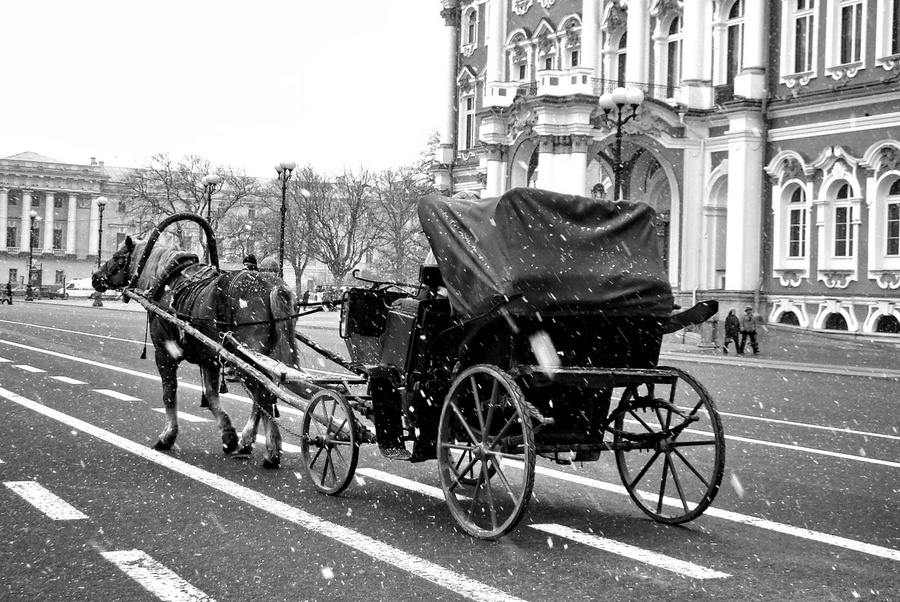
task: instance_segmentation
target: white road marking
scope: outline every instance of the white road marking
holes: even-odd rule
[[[282,442],[282,451],[292,453],[301,453],[302,451],[301,447],[290,443]],[[265,447],[266,441],[266,437],[262,435],[257,435],[256,442]],[[180,412],[178,416],[181,416]]]
[[[649,564],[657,568],[677,573],[684,576],[696,579],[714,579],[730,577],[732,575],[631,545],[580,531],[556,524],[530,524],[531,528],[614,554]]]
[[[86,384],[85,382],[68,377],[64,376],[56,375],[58,376],[52,376],[51,378],[67,384],[76,385],[81,385]]]
[[[481,602],[514,602],[522,600],[498,589],[406,552],[400,549],[319,517],[182,461],[26,398],[4,388],[0,388],[0,397],[95,437],[130,453],[206,485],[234,498],[315,533],[332,539],[381,561],[469,599]]]
[[[178,416],[179,420],[184,420],[187,422],[197,423],[204,422],[211,422],[211,420],[206,418],[200,417],[183,411],[179,411]],[[152,408],[153,411],[165,414],[165,408]]]
[[[777,419],[724,412],[720,410],[719,414],[726,417],[740,419],[766,422],[771,424],[793,426],[804,428],[861,436],[865,437],[882,438],[898,441],[900,441],[900,436],[844,428],[832,427],[820,425]]]
[[[772,531],[851,550],[889,560],[900,561],[900,550],[880,546],[833,535],[796,527],[764,519],[710,507],[705,511],[704,515],[761,528]],[[573,474],[538,466],[535,472],[554,478],[622,495],[628,495],[627,489],[621,486]],[[663,504],[680,507],[680,500],[664,495]],[[508,461],[508,464],[521,469],[523,465],[519,462]],[[657,497],[641,492],[648,500],[656,501]]]
[[[95,392],[111,397],[118,400],[127,401],[141,401],[140,399],[135,397],[112,390],[108,389],[94,389],[94,393]]]
[[[812,454],[821,455],[866,463],[881,465],[896,468],[900,468],[900,462],[896,462],[856,455],[817,449],[791,444],[786,444],[742,437],[731,435],[725,435],[726,440],[730,440],[759,445],[805,452]]]
[[[18,365],[18,364],[13,367],[29,372],[36,373],[42,373],[46,372],[45,370],[28,365]]]
[[[155,596],[166,602],[214,602],[214,599],[184,580],[174,572],[158,562],[144,552],[139,550],[116,551],[101,552],[102,556],[113,563],[121,570]]]
[[[11,362],[13,361],[5,358],[0,357],[0,363],[6,363]]]
[[[441,500],[445,499],[442,489],[424,484],[389,473],[374,469],[364,468],[358,468],[356,472],[368,477],[430,497]]]
[[[50,330],[67,333],[103,339],[138,344],[143,344],[143,341],[119,338],[106,335],[101,335],[79,331],[47,326],[41,326],[24,322],[11,321],[5,320],[0,320],[0,323],[14,324],[17,325],[33,327],[46,330]]]
[[[53,520],[74,520],[87,519],[87,516],[36,482],[32,481],[11,481],[3,484]]]

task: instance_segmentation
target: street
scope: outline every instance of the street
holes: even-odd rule
[[[637,509],[622,486],[611,453],[594,462],[564,466],[539,458],[534,497],[519,528],[495,543],[473,539],[456,527],[444,502],[435,461],[416,464],[386,461],[372,445],[363,446],[355,480],[339,497],[323,496],[307,482],[296,451],[300,414],[282,407],[286,456],[279,470],[263,470],[261,442],[248,460],[223,456],[220,435],[208,411],[199,407],[199,370],[185,363],[180,370],[180,434],[172,452],[158,453],[150,447],[163,427],[160,382],[152,361],[138,359],[144,344],[145,313],[111,300],[102,309],[75,303],[33,302],[0,307],[0,495],[3,544],[0,549],[0,597],[4,600],[443,600],[669,600],[900,600],[900,433],[896,411],[900,355],[897,345],[761,329],[761,357],[733,357],[685,345],[665,344],[660,364],[686,369],[708,388],[723,415],[727,446],[725,479],[715,501],[702,517],[678,528],[655,523]],[[336,329],[337,313],[305,317],[299,328],[328,348],[346,354]],[[230,383],[222,402],[239,431],[249,414],[249,399],[239,383]],[[304,367],[318,374],[339,369],[308,350],[303,353]]]

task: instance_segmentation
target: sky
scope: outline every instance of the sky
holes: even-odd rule
[[[165,153],[174,158],[197,154],[215,165],[230,165],[258,178],[274,176],[274,165],[285,160],[310,165],[325,173],[362,168],[377,170],[412,163],[426,146],[430,133],[440,128],[446,83],[440,0],[0,0],[3,28],[0,41],[3,81],[0,96],[0,158],[30,151],[64,162],[89,164],[92,156],[110,166],[129,167],[147,165],[152,154]]]

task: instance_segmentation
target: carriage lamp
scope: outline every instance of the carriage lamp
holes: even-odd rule
[[[216,174],[209,174],[200,179],[200,181],[203,187],[207,203],[207,213],[206,218],[207,222],[211,222],[211,217],[212,195],[222,189],[223,183],[223,178]]]
[[[599,99],[599,107],[603,109],[606,122],[610,127],[614,125],[616,129],[616,141],[614,163],[614,201],[620,201],[622,196],[621,183],[623,169],[622,156],[622,129],[625,124],[637,117],[637,112],[644,99],[644,93],[638,88],[632,87],[628,88],[618,87],[612,91],[602,94]],[[610,115],[615,109],[615,120],[611,119]],[[626,113],[627,108],[630,108],[630,112]]]
[[[278,264],[278,274],[279,278],[283,278],[283,267],[284,251],[285,229],[286,213],[287,209],[286,202],[286,195],[288,182],[291,178],[292,172],[296,167],[296,163],[291,161],[278,163],[275,167],[278,176],[278,180],[281,182],[282,194],[280,231]]]
[[[29,229],[29,249],[28,272],[28,277],[26,287],[26,294],[25,301],[34,301],[32,284],[33,280],[33,249],[36,236],[36,224],[41,219],[36,211],[32,210],[29,214],[30,218]]]
[[[105,207],[108,202],[107,198],[101,196],[96,199],[96,203],[98,207],[99,214],[98,229],[98,249],[97,266],[99,270],[101,266],[102,244],[103,220],[103,214]],[[103,305],[100,292],[96,292],[94,295],[93,307],[103,307]]]

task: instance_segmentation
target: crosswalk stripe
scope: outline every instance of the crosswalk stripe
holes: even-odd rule
[[[18,364],[13,367],[29,372],[36,373],[41,373],[45,372],[45,370],[28,365],[22,365]]]
[[[83,381],[77,380],[69,377],[58,375],[50,377],[59,381],[67,384],[76,385],[80,385],[87,384]]]
[[[106,389],[94,389],[94,393],[95,392],[111,397],[118,400],[127,401],[141,401],[140,399],[135,397],[112,390]]]
[[[606,552],[649,564],[657,568],[666,570],[696,579],[713,579],[730,577],[732,575],[715,570],[621,542],[587,533],[557,524],[530,524],[531,528],[577,542]]]
[[[74,520],[87,519],[87,516],[51,492],[35,481],[10,481],[3,484],[53,520]]]
[[[178,419],[183,420],[187,422],[197,423],[204,422],[211,422],[211,420],[209,419],[194,415],[183,411],[178,411]],[[165,414],[165,408],[151,408],[153,411]]]
[[[214,602],[214,599],[183,579],[177,574],[160,563],[141,550],[101,551],[102,556],[114,564],[127,575],[164,602]]]

